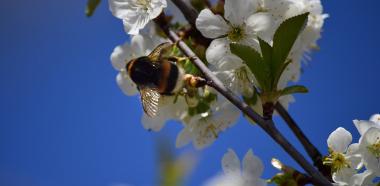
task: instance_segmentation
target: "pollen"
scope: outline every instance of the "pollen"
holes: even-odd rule
[[[324,159],[323,164],[325,164],[331,166],[332,172],[336,172],[342,169],[343,168],[349,168],[350,166],[350,164],[342,153],[336,152],[332,152],[329,156]]]
[[[137,0],[137,2],[136,3],[142,7],[143,7],[144,10],[147,11],[151,8],[150,5],[151,1],[150,3],[150,0]]]
[[[367,150],[377,158],[379,159],[380,157],[380,141],[379,136],[376,141],[377,142],[371,145],[367,146]]]
[[[228,34],[228,36],[227,36],[230,41],[234,42],[238,42],[242,40],[244,36],[244,29],[243,29],[239,27],[233,27]]]

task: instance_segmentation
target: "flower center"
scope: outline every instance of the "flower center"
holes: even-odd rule
[[[342,169],[343,168],[348,168],[350,167],[350,163],[346,160],[345,156],[341,153],[336,152],[332,152],[329,156],[324,159],[323,163],[331,166],[333,172],[336,172]]]
[[[377,158],[379,159],[380,157],[380,139],[378,138],[377,137],[376,143],[375,143],[371,145],[367,146],[367,150]]]
[[[240,79],[243,80],[248,80],[248,77],[247,72],[244,66],[240,68],[235,71],[236,76]]]
[[[137,0],[136,3],[136,4],[140,6],[146,11],[150,8],[150,0]]]
[[[228,34],[228,36],[227,36],[229,40],[231,40],[233,42],[237,42],[243,39],[244,34],[244,30],[242,28],[238,27],[233,27]]]

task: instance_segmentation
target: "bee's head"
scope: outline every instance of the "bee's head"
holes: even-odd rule
[[[158,77],[160,69],[158,65],[151,62],[151,61],[148,56],[144,56],[134,59],[133,59],[127,63],[126,68],[127,71],[131,79],[138,85],[150,86],[154,86],[158,84]]]

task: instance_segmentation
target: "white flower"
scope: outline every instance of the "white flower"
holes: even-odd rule
[[[363,162],[366,168],[371,171],[377,176],[380,176],[380,129],[378,128],[373,127],[369,129],[368,129],[361,138],[359,144],[359,151],[361,154],[363,158]]]
[[[212,144],[217,138],[220,132],[224,131],[227,128],[233,126],[236,122],[240,114],[239,110],[233,105],[229,102],[224,100],[219,103],[210,105],[212,110],[206,113],[199,114],[191,117],[188,122],[184,121],[185,128],[178,134],[176,144],[177,147],[181,147],[188,144],[192,141],[195,148],[200,149],[204,148]],[[218,95],[218,99],[222,99],[221,96]]]
[[[262,161],[258,157],[254,155],[251,149],[247,152],[243,159],[242,164],[240,161],[235,152],[230,148],[227,153],[223,157],[222,162],[222,166],[224,174],[218,176],[208,181],[205,186],[260,186],[266,186],[267,184],[265,180],[261,178],[264,168]]]
[[[167,5],[166,0],[109,0],[109,6],[111,11],[114,16],[118,18],[123,20],[123,23],[126,31],[130,34],[135,35],[139,33],[139,30],[144,28],[149,21],[157,17]]]
[[[346,180],[352,176],[352,175],[356,173],[356,169],[361,168],[361,155],[357,154],[358,150],[358,144],[351,144],[352,140],[352,136],[350,132],[339,126],[335,131],[331,133],[327,140],[328,148],[329,146],[330,155],[326,159],[324,163],[326,163],[330,165],[332,169],[333,173],[333,179],[335,183],[344,183],[348,181]]]
[[[258,2],[253,0],[226,0],[224,7],[224,15],[225,19],[219,15],[215,15],[208,8],[201,11],[196,21],[196,28],[206,37],[216,39],[212,42],[221,42],[225,46],[229,48],[229,43],[234,42],[244,44],[258,49],[259,47],[257,36],[267,41],[270,41],[274,31],[272,18],[269,14],[261,12],[255,12],[258,10],[259,6]],[[220,57],[224,56],[226,49],[219,51],[212,47],[207,49],[219,53]],[[218,62],[218,59],[214,60]]]

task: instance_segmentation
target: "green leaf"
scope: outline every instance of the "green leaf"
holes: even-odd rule
[[[261,55],[256,50],[251,47],[244,45],[233,43],[230,44],[231,52],[239,57],[244,61],[246,62],[251,61],[262,61]]]
[[[91,17],[100,3],[102,1],[100,0],[88,0],[86,10],[85,12],[87,17]]]
[[[289,60],[286,62],[285,62],[279,70],[278,73],[278,75],[274,75],[274,76],[273,80],[274,79],[272,83],[273,83],[272,86],[276,88],[277,88],[278,83],[283,73],[286,69],[288,65],[293,61]]]
[[[260,38],[258,38],[260,46],[264,61],[265,62],[269,64],[273,63],[272,62],[272,54],[273,50],[271,46],[265,41]]]
[[[287,87],[281,91],[281,95],[288,95],[296,93],[308,93],[308,89],[306,87],[299,85],[293,85],[295,86],[291,86]]]
[[[274,56],[273,56],[276,62],[284,62],[286,59],[291,49],[299,34],[303,29],[307,22],[307,20],[309,13],[306,13],[299,15],[288,19],[283,22],[276,31],[273,40],[273,48]]]
[[[247,46],[239,44],[232,44],[234,43],[230,44],[231,52],[239,57],[246,63],[250,70],[252,72],[263,90],[265,90],[269,89],[270,84],[271,80],[271,75],[269,67],[263,60],[259,52],[257,52],[254,48]]]
[[[287,58],[298,36],[305,26],[307,22],[307,20],[309,13],[305,13],[288,19],[283,22],[276,31],[273,40],[273,63],[271,67],[274,77],[281,76],[281,70],[284,64],[287,60]]]

